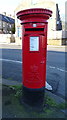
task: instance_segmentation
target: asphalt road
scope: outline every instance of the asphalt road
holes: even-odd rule
[[[48,51],[47,54],[47,73],[46,78],[47,82],[51,85],[53,89],[52,92],[53,92],[63,98],[64,98],[65,94],[65,77],[66,79],[65,75],[67,74],[67,65],[65,68],[65,56],[67,56],[67,53],[55,51]],[[23,73],[22,68],[22,54],[21,49],[2,49],[2,58],[0,53],[0,62],[2,59],[2,77],[9,80],[15,80],[20,82],[21,80],[22,82],[22,76],[23,78],[22,73]],[[1,54],[1,50],[0,48],[0,52]]]

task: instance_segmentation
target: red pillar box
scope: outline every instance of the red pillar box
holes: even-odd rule
[[[45,9],[37,8],[33,8],[35,9],[28,9],[21,11],[17,13],[17,18],[21,20],[22,28],[23,37],[22,38],[22,44],[23,52],[22,57],[23,65],[22,70],[23,68],[23,96],[24,102],[30,105],[34,106],[43,105],[44,92],[45,88],[46,78],[46,60],[47,44],[47,27],[48,23],[47,21],[52,14],[52,11]]]

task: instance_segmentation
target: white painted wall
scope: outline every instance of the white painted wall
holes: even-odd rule
[[[58,39],[67,38],[67,31],[61,31],[63,30],[59,31],[48,31],[48,33],[47,38],[50,39],[56,39],[57,40]]]

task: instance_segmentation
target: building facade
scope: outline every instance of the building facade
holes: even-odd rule
[[[12,28],[15,23],[15,19],[12,18],[2,14],[0,14],[0,34],[11,34],[12,32]]]
[[[16,30],[15,34],[18,39],[16,40],[20,41],[18,40],[22,40],[18,38],[21,38],[22,36],[22,31],[23,33],[22,28],[22,26],[20,24],[20,20],[18,20],[16,15],[17,13],[18,12],[22,10],[28,9],[31,8],[42,8],[52,10],[53,13],[51,18],[49,19],[48,26],[48,40],[54,39],[54,31],[62,31],[62,23],[60,17],[58,6],[59,5],[55,3],[57,2],[55,2],[52,0],[53,1],[49,0],[22,0],[22,1],[15,10],[15,20]],[[48,41],[48,44],[50,44],[50,41]],[[55,36],[55,40],[57,37],[56,36],[57,34]],[[49,37],[52,36],[53,36],[53,38]]]

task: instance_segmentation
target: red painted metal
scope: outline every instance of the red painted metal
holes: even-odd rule
[[[21,23],[25,23],[29,22],[27,23],[34,22],[38,22],[36,23],[40,22],[43,23],[41,22],[45,22],[45,20],[49,19],[50,15],[51,17],[52,11],[51,11],[47,9],[39,8],[35,8],[33,9],[28,9],[21,11],[17,13],[17,17],[23,22]]]
[[[46,60],[47,44],[47,27],[48,23],[47,21],[52,14],[52,11],[45,9],[37,8],[33,8],[35,9],[29,9],[21,11],[17,13],[17,17],[21,20],[23,34],[23,39],[22,37],[23,44],[22,42],[23,48],[22,46],[23,50],[22,60],[23,62],[23,84],[25,87],[35,89],[45,87],[46,77]],[[31,42],[33,38],[35,39],[35,43],[31,43]],[[34,47],[32,48],[30,44],[34,44]],[[33,48],[34,48],[33,52],[31,49],[33,49]]]

